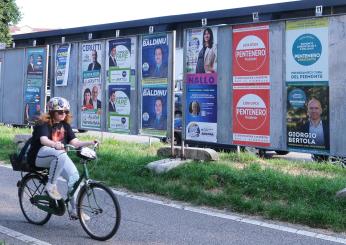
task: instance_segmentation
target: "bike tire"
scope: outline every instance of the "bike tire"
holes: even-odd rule
[[[78,216],[81,224],[86,233],[92,238],[96,240],[103,241],[107,240],[114,236],[118,229],[120,224],[121,216],[121,212],[119,203],[115,195],[110,188],[100,183],[94,182],[87,185],[83,186],[80,191],[78,200],[77,209]],[[100,233],[96,230],[102,230]]]
[[[28,221],[30,223],[38,225],[43,225],[48,222],[51,217],[51,214],[45,211],[40,209],[32,202],[32,198],[36,195],[41,195],[44,193],[44,189],[46,182],[43,177],[37,174],[28,174],[22,179],[21,184],[18,191],[20,206],[22,212],[24,216]]]

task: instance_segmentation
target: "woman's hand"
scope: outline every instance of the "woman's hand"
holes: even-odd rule
[[[63,144],[60,142],[56,142],[54,146],[55,149],[58,150],[63,150],[64,148],[64,144]]]

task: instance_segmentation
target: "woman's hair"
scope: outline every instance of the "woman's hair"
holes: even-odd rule
[[[43,123],[48,123],[51,127],[53,124],[54,112],[56,111],[48,111],[50,112],[41,114],[39,118],[38,117],[38,122],[42,124]],[[63,121],[69,124],[70,124],[72,120],[72,116],[71,113],[65,115],[65,119]]]
[[[196,104],[196,110],[197,108],[196,115],[199,115],[200,111],[200,106],[198,102],[196,101],[192,101],[189,106],[189,111],[192,115],[193,111],[193,104]]]
[[[208,47],[211,48],[213,47],[213,33],[211,29],[212,28],[207,27],[209,28],[206,28],[203,32],[203,48],[205,44],[204,43],[204,36],[207,31],[208,31],[209,35],[210,33],[210,38],[208,42]]]
[[[88,88],[87,87],[84,91],[83,98],[83,105],[86,105],[85,96],[86,93],[89,93],[91,97],[91,90]],[[92,104],[92,100],[90,97],[89,104]]]

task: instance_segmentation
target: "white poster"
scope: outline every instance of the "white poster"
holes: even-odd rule
[[[323,81],[329,81],[328,72],[328,18],[318,18],[318,19],[294,21],[290,21],[286,22],[286,81],[295,82],[299,82],[312,81],[316,82]]]

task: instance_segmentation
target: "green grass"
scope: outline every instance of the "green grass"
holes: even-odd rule
[[[203,205],[250,214],[259,215],[269,219],[274,219],[307,225],[314,227],[329,229],[336,231],[346,231],[346,201],[334,198],[336,191],[346,186],[346,169],[330,164],[323,164],[308,162],[291,161],[276,159],[266,160],[260,159],[250,154],[220,153],[220,160],[216,162],[193,162],[180,167],[162,175],[158,175],[151,172],[145,167],[149,162],[161,159],[156,156],[156,150],[163,144],[151,144],[153,145],[127,143],[111,140],[105,140],[102,144],[98,153],[99,161],[90,164],[91,174],[93,178],[101,180],[111,186],[125,188],[135,192],[153,193],[174,199],[190,202],[197,205]],[[14,134],[22,131],[0,127],[0,148],[8,153],[12,149],[10,142]],[[7,155],[1,151],[0,159],[7,160]],[[80,137],[84,140],[88,137]]]

